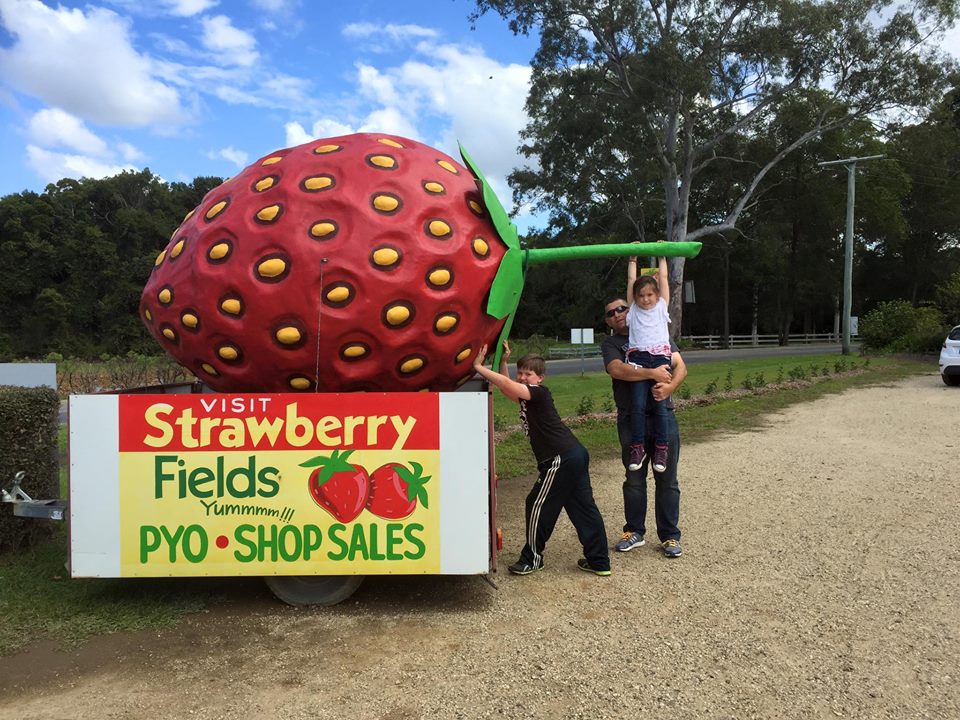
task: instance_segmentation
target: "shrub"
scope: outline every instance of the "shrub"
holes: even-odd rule
[[[612,397],[606,396],[601,406],[601,410],[607,413],[611,413],[615,411],[615,407]]]
[[[733,368],[728,368],[725,380],[724,387],[724,391],[729,392],[733,390]]]
[[[784,370],[783,366],[779,366],[777,375],[776,379],[776,383],[782,383],[784,379]]]
[[[746,390],[753,390],[754,386],[754,383],[749,374],[744,377],[741,383],[742,388]]]
[[[674,393],[674,396],[680,399],[689,399],[691,395],[690,387],[685,384],[681,384]]]
[[[804,380],[806,377],[806,373],[804,369],[800,366],[796,366],[789,371],[788,376],[791,380]]]
[[[766,386],[767,382],[763,372],[758,372],[754,381],[754,385],[758,388],[762,388]]]
[[[906,300],[896,300],[882,303],[864,316],[860,323],[860,338],[863,349],[885,352],[933,352],[939,348],[947,331],[947,327],[940,311],[932,307],[915,308]]]
[[[594,408],[594,401],[592,397],[588,396],[582,396],[576,410],[578,416],[584,416],[593,412]]]
[[[704,394],[708,395],[712,395],[716,393],[719,381],[719,377],[712,379],[705,387],[704,390]]]
[[[0,386],[0,481],[5,487],[16,471],[24,470],[25,474],[23,490],[35,499],[51,499],[59,496],[58,418],[60,405],[57,392],[49,388],[27,388]],[[0,553],[21,550],[50,535],[52,523],[35,519],[15,517],[9,506],[3,505],[0,509]]]
[[[952,325],[960,324],[960,269],[948,279],[936,288],[936,298],[938,306],[944,315],[948,323]]]

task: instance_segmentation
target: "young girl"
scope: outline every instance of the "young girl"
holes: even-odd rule
[[[670,321],[667,308],[669,300],[669,285],[666,257],[660,257],[657,277],[643,276],[637,279],[637,259],[633,256],[628,262],[627,302],[630,306],[628,312],[629,347],[626,358],[628,362],[644,368],[652,368],[670,364],[672,356],[668,326]],[[652,417],[653,426],[649,435],[654,439],[653,458],[653,469],[658,472],[665,472],[668,455],[666,416],[669,411],[665,401],[656,401],[651,394],[653,381],[637,381],[631,383],[632,400],[631,411],[632,438],[628,470],[639,470],[649,448],[645,448],[647,403],[654,403]]]

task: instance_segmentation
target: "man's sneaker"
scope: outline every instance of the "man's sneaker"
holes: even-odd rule
[[[636,547],[643,546],[645,543],[644,537],[640,533],[627,531],[623,533],[622,539],[615,544],[615,550],[621,552],[626,552]]]
[[[543,569],[543,565],[538,567],[522,561],[517,561],[517,562],[509,566],[508,567],[509,572],[516,575],[526,575]]]
[[[641,443],[637,443],[630,446],[630,455],[629,459],[628,470],[633,471],[639,470],[645,457],[644,445]]]
[[[577,563],[578,568],[584,571],[592,573],[599,576],[610,576],[612,571],[608,569],[604,570],[600,570],[593,568],[585,558],[581,558]]]
[[[655,446],[653,457],[653,471],[662,473],[666,471],[668,459],[668,446],[659,444]]]
[[[674,539],[670,539],[662,543],[662,550],[664,555],[668,558],[676,558],[682,556],[682,548],[678,540]]]

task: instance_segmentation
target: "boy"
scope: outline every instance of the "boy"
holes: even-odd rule
[[[559,417],[549,390],[541,384],[545,374],[545,361],[540,355],[527,355],[517,362],[517,381],[511,380],[506,373],[506,359],[509,355],[509,347],[505,342],[500,374],[483,366],[487,351],[485,344],[474,361],[475,371],[498,388],[508,398],[519,403],[521,424],[530,441],[538,466],[539,476],[526,499],[526,543],[517,562],[507,568],[513,574],[526,575],[544,568],[543,551],[562,509],[566,510],[586,555],[576,563],[581,570],[603,576],[611,575],[604,523],[594,500],[589,474],[589,454]]]

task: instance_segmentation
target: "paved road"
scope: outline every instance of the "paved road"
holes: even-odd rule
[[[688,365],[700,363],[782,356],[796,356],[826,354],[841,354],[840,344],[812,344],[810,345],[796,345],[783,347],[775,346],[770,347],[740,348],[725,350],[700,350],[686,351],[681,354]],[[548,375],[576,374],[583,372],[603,372],[602,358],[598,356],[579,359],[548,360]],[[852,345],[853,354],[859,353],[859,345]]]

